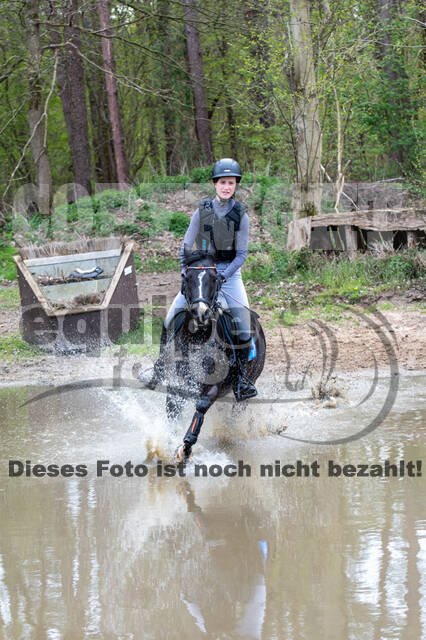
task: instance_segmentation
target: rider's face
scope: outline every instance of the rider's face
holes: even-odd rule
[[[236,176],[230,176],[228,177],[222,177],[217,180],[215,184],[216,193],[218,197],[224,199],[228,199],[233,196],[236,188]]]

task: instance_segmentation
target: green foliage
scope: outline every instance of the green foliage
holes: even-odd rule
[[[179,269],[179,262],[176,258],[160,257],[158,258],[146,258],[141,264],[139,271],[143,273],[163,272],[170,271],[175,271]]]
[[[18,288],[0,287],[0,309],[5,308],[12,308],[18,306],[20,301],[19,292]]]
[[[349,0],[309,3],[318,105],[323,142],[323,164],[334,180],[337,171],[336,88],[344,131],[343,165],[351,159],[345,178],[349,181],[370,181],[402,175],[422,193],[424,159],[424,68],[421,63],[424,44],[418,2],[406,0],[400,10],[395,2],[388,4],[388,18],[380,15],[385,3]],[[276,175],[288,183],[295,178],[295,109],[291,84],[292,50],[287,31],[290,20],[289,3],[272,1],[268,6],[231,2],[220,7],[220,19],[210,20],[219,8],[208,0],[197,25],[202,35],[203,63],[208,91],[208,107],[215,158],[234,154],[243,166],[242,185],[256,185],[254,197],[266,230],[273,219],[284,226],[280,212],[289,211],[291,201],[286,195],[281,207],[270,202],[267,192],[274,188],[262,180]],[[114,4],[110,14],[116,34],[114,52],[118,77],[132,78],[131,84],[118,87],[123,126],[132,179],[142,182],[130,194],[109,189],[80,203],[81,212],[73,205],[61,204],[64,220],[88,230],[90,218],[102,211],[133,210],[132,196],[160,202],[163,195],[192,183],[208,185],[212,166],[206,166],[194,129],[193,88],[184,63],[186,54],[185,27],[179,2],[168,7],[172,29],[166,29],[162,11],[146,14],[139,30],[132,21],[144,10]],[[28,142],[28,98],[27,73],[28,47],[22,3],[4,3],[0,39],[4,44],[0,52],[0,67],[5,71],[0,86],[0,194],[14,173],[8,197],[11,203],[15,186],[36,181],[35,165]],[[54,186],[73,182],[68,134],[59,93],[55,90],[49,99],[47,143]],[[54,64],[47,27],[41,30],[42,48],[41,75],[44,97],[49,94]],[[27,237],[33,240],[36,231],[47,237],[52,231],[36,216],[28,222]],[[82,43],[84,59],[97,54],[98,38],[87,33]],[[97,155],[99,145],[93,135],[95,128],[91,122],[92,174],[100,176]],[[86,80],[93,87],[91,73],[102,83],[102,65],[89,65]],[[98,215],[92,229],[111,232],[111,224]],[[151,53],[142,59],[133,53],[142,47]],[[94,5],[87,8],[87,20],[93,19]],[[16,172],[14,171],[25,147],[26,151]],[[331,15],[324,13],[326,4]]]
[[[14,361],[18,359],[34,358],[43,353],[40,349],[22,340],[19,336],[13,335],[7,335],[5,336],[0,336],[0,361]]]
[[[173,213],[170,219],[169,225],[168,229],[177,237],[183,237],[188,227],[189,223],[189,217],[182,213],[177,211]]]
[[[284,252],[273,248],[268,252],[248,257],[248,268],[245,272],[246,279],[256,282],[273,284],[279,282],[284,288],[289,281],[303,283],[309,288],[319,287],[322,291],[317,296],[317,300],[325,301],[334,295],[351,303],[356,302],[372,291],[389,289],[398,286],[409,286],[412,281],[426,278],[426,252],[406,250],[378,259],[370,254],[361,255],[351,261],[344,255],[337,258],[329,258],[321,252],[307,249],[291,252]]]
[[[212,171],[211,167],[196,167],[190,171],[189,177],[191,182],[196,183],[201,183],[210,182],[212,175]]]
[[[12,257],[12,256],[16,254],[17,252],[15,248],[9,245],[4,242],[0,242],[0,280],[5,280],[12,281],[17,278],[16,265]]]
[[[145,209],[139,210],[137,214],[136,215],[136,220],[140,222],[148,223],[152,223],[153,221],[153,217],[151,212],[148,207]]]
[[[134,263],[136,273],[141,271],[142,263],[141,257],[137,254],[135,254],[134,257]]]
[[[192,181],[189,176],[180,174],[181,175],[176,175],[156,176],[152,178],[152,183],[170,184],[174,184],[186,186],[185,185]],[[195,181],[197,180],[192,180]]]
[[[148,183],[150,182],[145,182],[140,184],[135,187],[135,191],[137,196],[143,199],[151,200],[158,189],[155,182]]]
[[[241,183],[243,185],[249,185],[249,186],[253,184],[255,178],[253,172],[245,171],[242,176]]]
[[[116,221],[116,217],[108,211],[104,209],[102,209],[93,214],[93,223],[92,230],[96,235],[103,236],[108,236],[114,233],[117,228]]]
[[[124,235],[132,235],[137,234],[140,232],[140,228],[138,224],[130,222],[125,222],[121,224],[120,224],[115,227],[115,230]]]
[[[129,206],[129,192],[110,189],[107,189],[98,194],[93,197],[93,201],[99,204],[99,209],[103,209],[109,211],[123,207]]]

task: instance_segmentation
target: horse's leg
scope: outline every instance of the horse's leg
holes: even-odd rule
[[[177,461],[187,460],[191,454],[193,445],[196,443],[203,423],[205,414],[215,401],[218,395],[218,385],[213,385],[206,394],[201,396],[196,405],[196,410],[193,416],[190,427],[188,429],[183,440],[183,444],[176,450],[175,456]]]

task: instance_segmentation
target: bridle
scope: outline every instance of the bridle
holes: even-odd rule
[[[217,282],[214,296],[212,302],[203,297],[199,297],[194,299],[189,300],[187,294],[187,290],[185,290],[185,296],[188,306],[190,306],[196,303],[201,302],[205,304],[210,309],[214,309],[216,305],[219,289],[218,282]],[[192,270],[203,270],[212,269],[217,271],[216,266],[186,266],[185,271]]]

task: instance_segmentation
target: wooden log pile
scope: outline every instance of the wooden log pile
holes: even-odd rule
[[[389,232],[405,231],[407,235],[407,247],[415,247],[418,231],[426,232],[426,211],[412,208],[407,209],[382,209],[350,212],[321,214],[316,216],[303,218],[289,222],[288,229],[287,250],[291,251],[311,246],[312,230],[317,228],[342,227],[345,249],[349,255],[355,254],[358,249],[358,229],[364,231]]]

